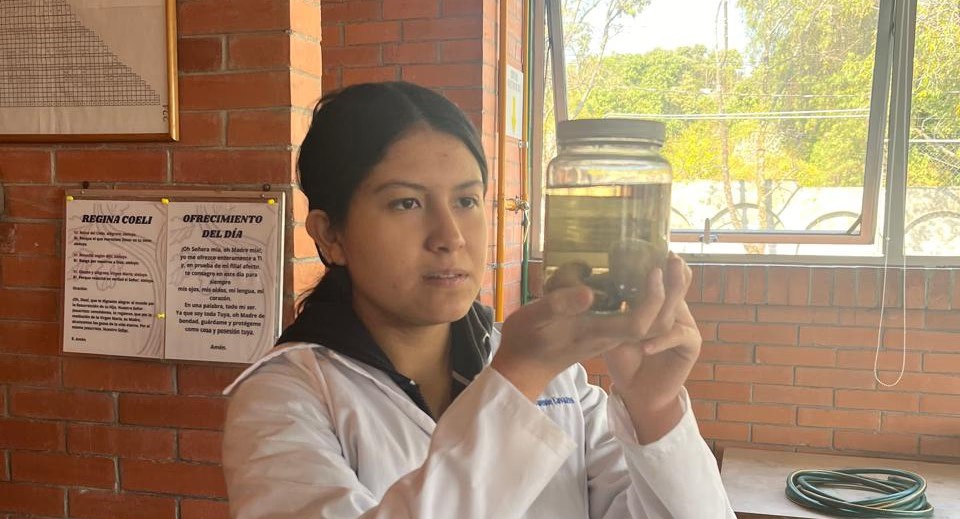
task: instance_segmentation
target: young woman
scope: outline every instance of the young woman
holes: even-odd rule
[[[665,269],[652,272],[646,302],[631,313],[613,317],[589,315],[593,291],[583,286],[562,287],[514,313],[504,324],[502,336],[492,328],[489,312],[476,303],[486,264],[488,223],[484,197],[488,181],[487,166],[478,135],[463,113],[438,93],[407,83],[358,84],[321,99],[299,156],[300,184],[309,201],[307,228],[329,270],[302,305],[296,321],[281,336],[276,349],[246,371],[226,392],[232,394],[223,440],[223,462],[234,519],[353,519],[357,518],[508,519],[733,518],[714,459],[699,434],[683,384],[699,352],[701,338],[683,299],[691,275],[680,257],[671,256]],[[615,387],[613,397],[586,383],[585,371],[577,362],[603,354]]]

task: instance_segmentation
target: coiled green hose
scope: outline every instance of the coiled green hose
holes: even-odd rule
[[[927,483],[920,475],[909,471],[888,469],[841,469],[837,470],[797,470],[788,477],[785,493],[788,499],[801,506],[821,513],[843,517],[898,518],[913,518],[932,517],[934,509],[927,501],[925,494]],[[847,501],[820,488],[844,488],[869,491],[885,495],[881,497],[854,501]],[[870,477],[870,475],[887,475],[886,479]]]

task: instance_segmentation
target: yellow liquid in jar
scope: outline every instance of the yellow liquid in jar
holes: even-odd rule
[[[664,265],[668,251],[671,183],[658,183],[581,187],[557,187],[547,189],[544,244],[545,292],[572,285],[586,284],[594,291],[594,303],[591,310],[597,313],[623,312],[642,302],[646,295],[648,278],[651,270]]]

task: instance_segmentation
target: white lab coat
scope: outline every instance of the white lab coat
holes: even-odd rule
[[[639,445],[623,402],[586,383],[586,372],[577,364],[554,379],[535,406],[497,371],[487,366],[447,409],[436,424],[385,373],[315,344],[295,343],[279,347],[242,374],[224,393],[232,393],[225,426],[222,458],[233,519],[599,519],[734,518],[713,456],[701,437],[684,392],[685,415],[675,429],[653,444]]]

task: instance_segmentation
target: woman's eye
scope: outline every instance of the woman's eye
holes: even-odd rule
[[[415,198],[405,198],[390,202],[390,208],[397,210],[410,210],[421,207],[420,201]]]
[[[479,206],[479,199],[475,197],[461,197],[458,201],[459,207],[464,208],[474,208]]]

